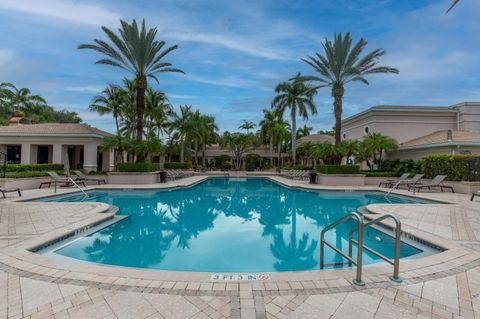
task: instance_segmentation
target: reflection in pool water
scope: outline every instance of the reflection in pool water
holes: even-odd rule
[[[58,254],[87,261],[115,265],[172,270],[227,272],[288,271],[318,269],[319,246],[318,240],[321,229],[346,214],[362,206],[374,203],[426,203],[415,199],[394,195],[387,198],[381,192],[305,191],[286,188],[266,179],[230,180],[226,178],[211,178],[193,187],[175,190],[96,190],[91,192],[88,201],[104,202],[120,207],[120,213],[130,216],[97,232],[73,242],[55,251]],[[370,228],[365,231],[365,244],[389,257],[393,257],[393,238],[377,230]],[[327,240],[334,242],[345,252],[348,248],[348,233],[354,223],[342,225],[327,235]],[[402,242],[401,257],[411,256],[422,251]],[[327,248],[326,263],[339,263],[343,261],[338,254]],[[56,201],[84,201],[81,195],[71,195],[43,200]],[[378,261],[377,257],[365,252],[365,264]]]

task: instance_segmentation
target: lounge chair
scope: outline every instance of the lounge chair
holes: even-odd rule
[[[379,183],[378,187],[382,187],[382,185],[385,187],[390,188],[394,185],[400,181],[402,181],[407,180],[410,174],[411,173],[403,173],[399,178],[393,179],[388,179]]]
[[[77,181],[82,182],[95,182],[99,184],[97,185],[103,184],[101,183],[106,184],[106,183],[105,179],[96,179],[90,178],[82,172],[77,170],[72,171],[74,172],[77,177],[75,180],[77,183]]]
[[[56,172],[48,172],[46,173],[50,176],[50,180],[47,182],[42,182],[39,187],[40,188],[44,187],[42,186],[47,184],[50,189],[52,183],[54,183],[55,187],[56,187],[58,183],[62,184],[59,186],[65,186],[65,187],[73,185],[72,180],[71,178],[58,175]],[[78,181],[85,187],[86,185],[84,181],[83,181]]]
[[[475,192],[477,193],[472,193],[470,200],[470,201],[474,201],[473,200],[475,196],[480,196],[480,191]]]
[[[6,195],[5,195],[6,193],[17,192],[20,197],[22,196],[21,192],[19,188],[0,188],[0,192],[2,193],[4,199],[6,199]]]
[[[446,179],[447,175],[437,175],[431,182],[422,184],[422,183],[410,185],[408,189],[410,191],[411,189],[415,190],[420,191],[421,189],[428,188],[429,190],[433,188],[440,188],[443,193],[443,191],[444,187],[446,189],[450,189],[453,194],[454,190],[452,186],[444,185],[443,182]]]
[[[424,175],[422,174],[416,174],[413,178],[399,181],[391,186],[394,188],[398,189],[401,186],[411,187],[411,186],[416,184],[422,179]]]

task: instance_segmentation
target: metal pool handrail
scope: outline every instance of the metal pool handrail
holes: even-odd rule
[[[393,275],[389,278],[393,281],[398,282],[402,281],[399,277],[401,226],[400,220],[394,214],[386,214],[367,222],[364,221],[364,217],[358,213],[352,212],[339,219],[322,230],[320,234],[320,268],[323,269],[325,265],[324,260],[325,244],[338,253],[347,260],[349,265],[356,264],[356,277],[353,281],[354,284],[361,286],[366,285],[362,280],[362,271],[363,265],[362,261],[363,253],[363,248],[394,266]],[[377,224],[381,221],[389,218],[394,220],[395,224],[395,256],[393,261],[371,248],[363,244],[364,228]],[[351,219],[356,220],[358,227],[351,230],[349,234],[349,250],[348,255],[343,252],[333,244],[325,240],[325,233]],[[357,244],[358,249],[356,261],[353,257],[353,243]],[[357,231],[358,233],[358,240],[353,239],[353,233]]]
[[[353,243],[356,243],[360,250],[360,245],[364,249],[375,255],[393,266],[393,276],[390,277],[391,280],[397,282],[403,282],[399,277],[400,255],[401,233],[401,222],[398,217],[392,214],[385,214],[375,219],[368,221],[370,222],[363,223],[362,227],[357,229],[353,228],[349,234],[349,257],[352,257]],[[367,246],[363,244],[363,230],[368,227],[377,224],[386,219],[392,219],[395,223],[395,255],[393,261],[378,252]],[[358,240],[353,239],[353,233],[358,230],[359,233]]]
[[[353,282],[357,285],[363,286],[364,284],[361,278],[362,274],[362,263],[363,233],[363,216],[355,212],[352,212],[339,219],[322,230],[320,234],[320,268],[323,269],[325,265],[324,262],[324,258],[325,244],[338,253],[344,258],[348,260],[350,264],[354,263],[357,267],[356,278]],[[353,219],[357,221],[359,233],[358,240],[362,245],[359,245],[358,248],[357,258],[355,261],[352,256],[348,256],[334,245],[329,242],[325,240],[325,233],[350,219]]]

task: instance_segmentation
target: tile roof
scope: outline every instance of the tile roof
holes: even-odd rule
[[[480,143],[480,133],[465,131],[441,130],[410,140],[400,144],[400,148],[409,147],[413,147],[417,146],[437,144],[450,143]]]
[[[319,143],[328,142],[333,144],[335,141],[335,140],[334,136],[323,134],[312,134],[312,135],[301,137],[303,138],[298,139],[298,143],[299,145],[310,142],[311,143]]]
[[[44,123],[42,124],[19,124],[4,126],[0,126],[0,135],[6,134],[33,135],[97,135],[103,137],[113,136],[112,134],[84,124],[64,123]]]

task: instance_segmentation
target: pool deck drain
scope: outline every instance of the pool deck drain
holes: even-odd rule
[[[214,280],[211,274],[143,270],[82,263],[50,258],[30,252],[27,249],[52,239],[70,229],[87,225],[105,217],[106,205],[95,203],[16,203],[0,200],[0,318],[237,318],[480,318],[480,203],[468,201],[467,194],[422,194],[433,199],[458,203],[454,205],[400,205],[378,204],[369,206],[370,211],[377,214],[393,212],[401,218],[405,230],[420,238],[448,249],[444,252],[431,256],[402,261],[400,275],[405,281],[399,285],[388,280],[392,268],[387,265],[375,265],[364,268],[365,287],[361,288],[351,284],[353,270],[312,271],[308,272],[270,273],[268,279],[251,281],[233,280],[224,281]],[[311,187],[307,183],[272,177],[295,187]],[[200,181],[203,177],[195,177],[182,180],[181,187]],[[25,194],[35,196],[47,193],[32,191]]]

